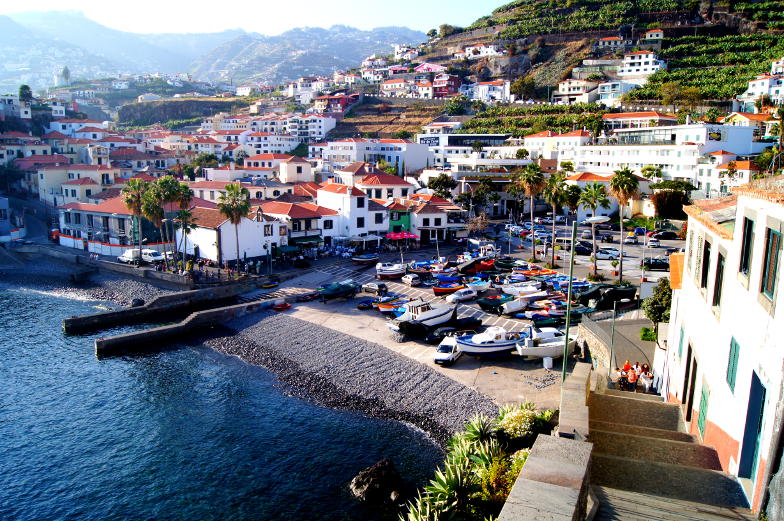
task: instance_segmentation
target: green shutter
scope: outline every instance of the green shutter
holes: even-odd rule
[[[701,396],[699,412],[698,419],[698,426],[701,436],[704,437],[705,431],[706,422],[708,406],[709,394],[710,394],[707,385],[703,384],[701,392]]]
[[[680,329],[680,337],[678,351],[678,358],[682,358],[684,339],[684,330],[682,326]]]
[[[727,369],[727,382],[731,390],[734,392],[739,354],[739,345],[734,338],[731,339]]]
[[[775,294],[779,253],[781,245],[781,233],[768,228],[766,237],[765,254],[761,290],[768,298],[773,299]]]

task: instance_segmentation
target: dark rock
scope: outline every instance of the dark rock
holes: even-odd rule
[[[145,305],[145,303],[144,299],[138,298],[134,298],[131,302],[131,307],[140,307]]]
[[[391,459],[385,458],[372,466],[361,471],[353,478],[350,484],[350,490],[357,499],[376,505],[389,504],[399,505],[403,503],[404,492],[408,488]]]

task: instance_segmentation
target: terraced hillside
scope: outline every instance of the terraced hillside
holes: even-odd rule
[[[460,132],[467,133],[509,133],[516,137],[523,137],[527,135],[547,130],[559,132],[567,132],[585,128],[590,131],[596,131],[601,123],[601,116],[607,112],[595,104],[573,104],[571,105],[537,105],[503,106],[493,107],[481,113],[470,120],[461,128]]]
[[[661,100],[661,85],[674,81],[684,87],[696,87],[700,89],[704,99],[713,100],[730,99],[745,90],[748,81],[756,75],[769,70],[771,61],[784,56],[784,39],[777,35],[762,33],[758,34],[732,35],[719,37],[693,36],[666,38],[660,56],[668,61],[668,70],[658,72],[650,77],[646,85],[629,93],[629,98],[637,100]]]
[[[393,137],[398,133],[406,131],[415,134],[421,132],[422,127],[430,122],[441,113],[441,106],[428,104],[422,102],[418,103],[414,100],[388,101],[381,102],[372,100],[352,109],[348,116],[335,127],[329,134],[329,138],[354,137],[363,137],[384,138]]]

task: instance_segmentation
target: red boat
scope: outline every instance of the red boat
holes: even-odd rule
[[[285,302],[277,303],[271,306],[272,309],[277,312],[285,311],[291,308],[291,304],[288,304],[290,303],[283,301]]]
[[[433,286],[434,295],[439,296],[447,295],[455,292],[466,287],[465,284],[459,283],[446,283],[438,286]]]

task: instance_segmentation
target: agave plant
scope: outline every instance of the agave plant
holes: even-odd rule
[[[477,444],[488,442],[493,439],[497,430],[497,427],[493,419],[487,416],[481,415],[476,415],[466,424],[464,436],[469,442]]]
[[[415,500],[408,503],[407,507],[407,511],[405,514],[401,513],[398,517],[399,521],[441,521],[442,517],[439,510],[435,508],[428,496],[420,493]]]
[[[468,460],[457,463],[447,463],[443,471],[439,470],[435,472],[435,477],[425,489],[433,504],[436,508],[448,514],[459,515],[465,513],[469,507],[469,498],[480,490],[475,476],[471,471]]]
[[[494,439],[487,442],[481,443],[475,446],[474,454],[470,456],[471,462],[479,469],[486,469],[490,467],[493,462],[502,458],[505,453],[497,440]]]

